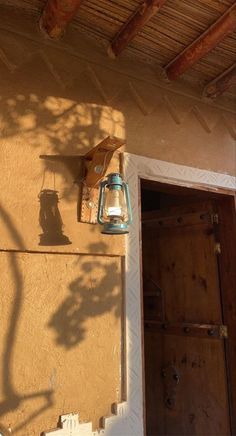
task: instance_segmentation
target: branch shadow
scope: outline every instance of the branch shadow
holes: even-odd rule
[[[33,413],[23,422],[14,428],[14,434],[21,429],[33,419],[53,405],[53,390],[48,390],[26,394],[19,393],[15,388],[13,384],[12,372],[13,356],[13,351],[19,317],[21,311],[23,299],[23,286],[24,288],[23,276],[19,267],[16,253],[13,252],[9,254],[10,262],[10,267],[14,279],[15,291],[14,300],[12,304],[12,308],[9,325],[5,341],[3,359],[2,377],[3,383],[2,389],[4,398],[5,398],[0,404],[0,417],[5,415],[7,412],[15,410],[19,407],[22,402],[37,397],[43,397],[46,403],[43,407]],[[14,225],[10,216],[0,203],[0,215],[12,237],[20,250],[24,250],[24,241]],[[5,427],[0,424],[0,429],[2,428],[3,435],[10,433]]]
[[[104,125],[109,125],[109,135],[115,134],[116,126],[123,122],[116,119],[113,108],[91,101],[69,101],[62,97],[61,93],[50,96],[50,90],[44,96],[41,89],[40,95],[35,93],[21,94],[13,94],[11,98],[2,96],[0,100],[0,125],[2,137],[6,139],[17,137],[20,130],[22,139],[34,148],[40,148],[42,140],[50,145],[50,155],[57,154],[56,158],[61,157],[67,158],[72,162],[71,157],[85,154],[89,149],[108,136],[108,131]],[[54,167],[56,172],[64,178],[64,186],[62,194],[66,201],[70,201],[71,197],[71,184],[64,176],[65,168],[57,163]],[[44,171],[51,170],[51,162],[45,158],[44,163]],[[103,127],[101,121],[106,120]]]
[[[112,313],[117,319],[120,315],[120,295],[116,292],[117,287],[120,283],[120,272],[115,261],[104,267],[104,262],[98,259],[91,262],[89,260],[80,266],[80,275],[69,284],[69,294],[53,315],[48,323],[48,327],[53,328],[56,334],[56,343],[64,348],[69,349],[78,345],[86,336],[86,321],[90,318],[95,318],[100,316],[107,312]],[[99,280],[95,279],[97,274],[99,274]],[[89,276],[89,285],[87,282]]]
[[[12,90],[3,91],[0,100],[0,125],[2,138],[14,141],[20,134],[23,142],[30,145],[31,149],[40,149],[42,143],[46,144],[46,148],[54,159],[53,169],[63,180],[63,187],[60,196],[67,202],[74,201],[74,192],[71,186],[71,179],[65,176],[65,169],[70,172],[74,180],[79,176],[77,154],[84,154],[91,148],[107,136],[115,134],[117,122],[123,124],[123,120],[117,120],[112,107],[105,106],[101,99],[91,92],[92,97],[87,96],[84,88],[88,89],[87,84],[80,87],[83,98],[71,91],[71,96],[66,92],[58,90],[46,80],[44,89],[40,80],[32,76],[27,82],[21,81],[21,94],[12,82]],[[107,312],[112,312],[118,320],[119,316],[120,295],[115,292],[120,281],[120,274],[115,261],[110,263],[106,268],[103,262],[98,258],[93,262],[86,261],[83,265],[77,278],[71,282],[68,288],[68,295],[61,306],[56,309],[49,322],[47,327],[54,330],[56,343],[68,350],[80,344],[86,337],[87,328],[85,323],[89,319],[101,316]],[[45,397],[45,406],[28,416],[26,420],[15,428],[14,432],[20,431],[39,414],[53,405],[53,390],[47,390],[36,393],[23,394],[17,391],[13,384],[12,372],[13,362],[13,353],[19,316],[21,311],[23,298],[24,282],[16,254],[10,253],[10,268],[14,277],[15,291],[14,301],[4,348],[3,381],[3,400],[0,404],[0,417],[18,408],[23,401],[39,396]],[[63,223],[58,204],[58,192],[54,189],[42,189],[39,198],[40,207],[39,220],[42,232],[39,236],[39,246],[51,246],[72,244],[63,231]],[[24,241],[15,227],[10,216],[1,206],[0,213],[7,228],[19,250],[25,251]],[[96,243],[87,248],[89,252],[100,249],[106,253],[106,243],[98,247]],[[43,171],[52,171],[52,161],[44,159],[43,164]],[[94,285],[93,278],[96,270],[100,271],[99,280]],[[92,278],[89,286],[84,279],[89,274]],[[105,119],[104,124],[100,121]]]

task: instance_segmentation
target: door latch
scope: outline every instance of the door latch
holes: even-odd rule
[[[215,253],[217,254],[221,254],[221,245],[218,241],[215,245]]]

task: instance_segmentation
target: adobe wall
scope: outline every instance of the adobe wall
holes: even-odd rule
[[[73,181],[82,175],[79,156],[85,153],[108,135],[114,135],[126,140],[126,151],[154,158],[235,175],[235,141],[236,131],[234,107],[221,104],[215,106],[207,105],[194,95],[182,95],[179,90],[159,83],[147,68],[125,61],[108,61],[98,48],[83,40],[77,43],[78,35],[73,31],[69,32],[67,41],[55,44],[47,41],[37,31],[37,26],[26,17],[7,13],[3,8],[3,28],[0,35],[0,75],[1,79],[0,118],[1,137],[0,142],[1,179],[0,202],[0,256],[2,303],[0,354],[1,402],[0,413],[0,424],[11,429],[21,436],[39,435],[43,430],[55,428],[59,414],[79,411],[81,420],[92,420],[95,429],[99,426],[99,418],[110,413],[111,404],[121,400],[122,286],[122,257],[125,253],[123,237],[101,235],[99,226],[79,223],[77,217],[78,188]],[[63,224],[61,245],[42,245],[42,228],[39,223],[40,202],[38,196],[41,190],[46,188],[58,191],[58,207]],[[108,170],[120,168],[117,155]],[[40,159],[40,155],[58,156],[50,160]]]

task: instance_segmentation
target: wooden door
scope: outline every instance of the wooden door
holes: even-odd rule
[[[178,436],[225,436],[231,434],[230,427],[225,351],[227,328],[223,323],[218,261],[220,248],[215,229],[217,218],[214,214],[212,204],[208,201],[189,206],[176,207],[145,215],[143,223],[143,285],[144,289],[145,351],[146,417],[147,436],[169,435]]]

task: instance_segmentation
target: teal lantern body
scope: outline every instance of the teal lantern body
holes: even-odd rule
[[[100,185],[100,189],[98,211],[98,223],[103,226],[102,233],[107,234],[125,234],[129,232],[129,226],[132,221],[132,215],[128,185],[123,181],[122,176],[118,173],[112,173],[107,176],[107,180],[102,181]]]

